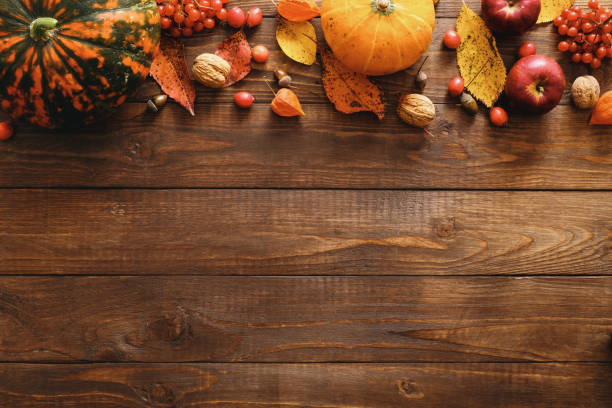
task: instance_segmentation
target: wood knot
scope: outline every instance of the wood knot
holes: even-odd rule
[[[402,379],[397,382],[397,386],[400,394],[404,397],[410,399],[421,399],[424,397],[424,393],[420,389],[416,382],[410,379]]]
[[[148,141],[131,140],[125,149],[125,156],[129,159],[135,161],[148,161],[152,158],[154,154],[153,145]]]
[[[444,217],[446,218],[435,219],[435,232],[439,237],[444,238],[452,238],[456,235],[455,222],[455,217]]]
[[[110,209],[111,214],[117,216],[124,216],[126,213],[126,206],[121,204],[113,204]]]
[[[191,334],[191,327],[187,320],[187,318],[183,312],[171,315],[162,317],[161,319],[151,322],[148,326],[148,331],[152,338],[168,342],[179,342]]]
[[[143,390],[145,397],[146,402],[151,405],[155,407],[170,407],[175,405],[176,399],[174,393],[172,389],[162,384],[157,383],[146,386]]]

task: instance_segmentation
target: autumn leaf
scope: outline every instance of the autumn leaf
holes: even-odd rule
[[[281,88],[276,94],[274,98],[271,103],[271,108],[277,115],[285,117],[302,116],[306,116],[302,109],[299,100],[293,91],[287,88]]]
[[[229,86],[243,79],[251,71],[251,48],[242,29],[220,43],[215,53],[218,56],[226,60],[230,64],[231,70],[226,80],[225,87]]]
[[[506,68],[497,48],[495,39],[481,18],[464,4],[457,20],[457,30],[462,40],[457,52],[457,61],[461,75],[465,82],[470,93],[488,107],[492,107],[497,100],[504,88],[506,77]]]
[[[298,22],[290,21],[280,18],[276,30],[276,39],[281,49],[289,58],[306,65],[312,65],[316,60],[316,56],[317,40],[315,30],[312,24],[308,21]]]
[[[150,74],[160,86],[163,92],[167,94],[188,110],[191,115],[194,116],[194,104],[196,91],[194,82],[190,78],[188,68],[185,61],[184,45],[180,42],[162,35],[160,51],[155,58],[151,66]]]
[[[541,10],[538,18],[537,23],[543,23],[552,21],[555,17],[559,16],[564,9],[572,6],[575,0],[541,0]]]
[[[348,114],[363,111],[370,111],[376,114],[380,120],[384,117],[385,109],[385,105],[383,101],[383,93],[381,89],[370,81],[364,74],[356,73],[350,71],[336,59],[330,49],[326,48],[321,48],[322,66],[322,79],[325,91],[328,98],[334,105],[338,111]]]
[[[300,22],[309,20],[320,15],[320,10],[313,0],[280,0],[278,3],[277,10],[280,15],[289,21]]]

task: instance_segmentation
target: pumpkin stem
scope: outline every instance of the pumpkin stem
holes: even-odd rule
[[[391,5],[391,1],[389,0],[376,0],[376,8],[382,13],[386,13],[389,8]]]
[[[35,41],[47,41],[54,37],[57,31],[56,27],[58,22],[56,19],[49,17],[41,17],[34,20],[30,25],[30,37]]]

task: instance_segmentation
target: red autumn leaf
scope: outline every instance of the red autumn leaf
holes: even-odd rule
[[[184,46],[181,42],[167,37],[162,37],[160,51],[154,60],[151,66],[150,74],[157,82],[160,86],[163,92],[170,96],[189,111],[192,116],[194,116],[194,104],[196,93],[194,82],[190,78],[188,69],[185,61]]]
[[[302,116],[306,116],[302,109],[299,100],[293,91],[287,88],[282,88],[276,93],[275,97],[271,103],[271,108],[277,115],[285,117]]]
[[[320,15],[320,10],[313,0],[280,0],[277,7],[277,12],[283,17],[288,20],[297,22],[309,20]]]
[[[222,42],[219,45],[215,53],[218,56],[226,60],[231,66],[230,74],[226,80],[225,86],[229,86],[243,79],[251,70],[251,48],[243,31],[239,31],[227,38]]]
[[[322,66],[322,80],[327,97],[334,105],[338,111],[348,114],[363,111],[370,111],[376,114],[380,120],[383,118],[385,113],[385,107],[382,90],[368,79],[366,75],[349,71],[340,61],[336,59],[330,49],[326,48],[321,48]]]

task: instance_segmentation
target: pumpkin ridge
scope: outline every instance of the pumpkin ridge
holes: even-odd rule
[[[410,36],[414,39],[417,39],[418,37],[413,30],[404,20],[405,19],[398,19],[397,21],[404,27],[405,27],[407,31],[412,35]],[[421,49],[422,50],[421,42],[420,41],[418,42]],[[428,23],[427,26],[429,26]],[[412,15],[407,15],[410,16]]]
[[[430,31],[430,40],[433,34],[433,30],[429,24],[426,21],[419,17],[412,14],[411,14],[407,17],[414,19],[418,21],[420,20],[424,22],[425,27],[428,27]],[[420,43],[422,52],[425,52],[428,47],[430,43],[430,42],[424,44]]]
[[[33,15],[31,14],[35,11],[33,10],[32,10],[27,6],[23,0],[15,0],[17,1],[10,0],[12,4],[17,6],[17,7],[21,8],[21,12],[25,15],[23,16],[33,20]]]
[[[395,41],[396,52],[398,57],[397,62],[394,68],[396,72],[402,69],[402,52],[399,41]],[[394,37],[397,38],[397,31],[396,26],[394,21],[393,20],[391,24],[393,28]]]
[[[59,33],[57,37],[62,37],[74,41],[89,45],[93,47],[121,52],[123,54],[127,54],[139,62],[147,62],[146,54],[143,51],[136,53],[123,48],[116,47],[112,47],[105,44],[101,44],[94,41],[73,36]]]
[[[347,41],[351,40],[352,34],[359,29],[360,26],[368,21],[371,17],[369,14],[366,14],[364,18],[360,21],[354,25],[350,32],[348,32],[345,36],[343,40],[337,44],[339,49]]]
[[[130,10],[138,12],[142,12],[152,8],[147,4],[139,2],[131,6],[106,9],[101,9],[89,12],[86,14],[76,15],[68,18],[61,21],[62,24],[75,22],[81,19],[88,20],[94,17],[98,14],[116,12],[124,10]]]
[[[43,63],[43,58],[42,54],[45,49],[41,47],[38,51],[38,56],[37,61],[41,68],[41,81],[42,95],[46,95],[48,97],[42,97],[43,103],[46,110],[47,116],[50,116],[53,111],[50,99],[51,89],[49,85],[45,67]]]
[[[381,19],[383,15],[378,15],[375,29],[373,38],[372,39],[371,44],[371,48],[367,59],[364,65],[363,71],[367,71],[374,54],[374,52],[377,46],[377,38],[378,32],[380,25]]]
[[[20,41],[13,45],[9,50],[15,50],[16,53],[15,60],[4,67],[0,73],[0,78],[4,78],[5,74],[11,71],[14,72],[17,66],[24,64],[25,54],[27,50],[28,43],[25,41]]]
[[[2,21],[6,21],[4,20],[7,19],[16,23],[16,25],[26,26],[30,26],[26,19],[22,20],[17,19],[16,17],[7,13],[0,11],[0,16],[2,19]],[[0,25],[0,26],[4,27],[4,24]],[[11,27],[6,27],[9,28]]]
[[[79,84],[83,89],[83,90],[88,96],[92,102],[96,100],[98,96],[94,93],[92,89],[88,86],[80,76],[68,63],[65,58],[62,58],[58,53],[58,60],[60,60],[67,71],[71,73],[73,77]],[[69,57],[73,59],[82,67],[83,71],[83,75],[93,75],[91,70],[85,70],[86,65],[82,59],[80,58],[71,50],[59,39],[56,39],[56,42],[64,51]],[[57,53],[58,52],[54,50]]]

